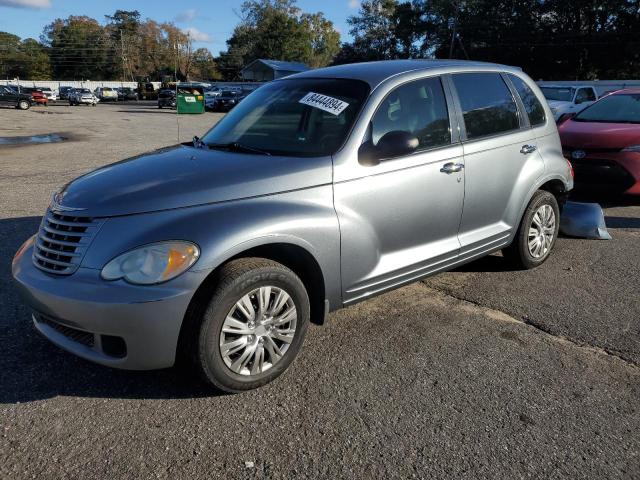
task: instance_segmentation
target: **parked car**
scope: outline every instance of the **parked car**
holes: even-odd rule
[[[38,89],[44,93],[48,100],[49,101],[53,101],[53,102],[57,101],[58,97],[58,92],[55,90],[53,90],[49,87],[41,87]]]
[[[175,90],[171,89],[163,89],[157,92],[157,105],[160,110],[164,107],[176,108],[176,94]]]
[[[54,195],[38,233],[21,245],[12,262],[13,277],[33,310],[34,326],[53,343],[86,359],[118,368],[145,369],[170,367],[179,356],[221,390],[236,392],[265,385],[285,371],[301,348],[309,322],[322,323],[329,312],[502,249],[506,257],[522,268],[538,267],[548,258],[558,234],[559,208],[573,184],[569,162],[562,156],[556,125],[537,85],[519,69],[481,62],[408,60],[344,65],[297,74],[265,84],[217,123],[203,138],[129,159],[77,178]]]
[[[74,88],[70,86],[61,86],[59,89],[59,99],[62,100],[68,100],[68,92]]]
[[[241,90],[222,90],[219,95],[207,98],[205,95],[205,107],[214,111],[228,111],[235,107],[239,103],[241,102],[244,96]]]
[[[563,86],[545,85],[540,87],[551,108],[555,120],[557,121],[563,114],[572,113],[576,113],[590,105],[598,99],[598,95],[596,89],[591,86]]]
[[[20,90],[21,93],[26,93],[31,95],[32,105],[34,104],[48,106],[48,99],[46,95],[38,88],[32,87],[21,87]]]
[[[68,101],[71,106],[80,104],[96,106],[99,100],[89,89],[85,88],[76,88],[68,91]]]
[[[135,89],[128,87],[121,87],[116,89],[118,97],[118,100],[123,101],[132,100],[136,100],[138,99],[137,94]]]
[[[99,87],[94,90],[94,94],[99,100],[103,102],[116,101],[118,100],[118,93],[115,89],[108,87]]]
[[[569,117],[558,126],[564,154],[571,162],[575,171],[576,186],[592,192],[607,192],[640,195],[640,89],[625,89],[610,94],[602,98],[576,115]]]
[[[32,104],[32,99],[30,94],[26,93],[19,93],[11,87],[7,86],[0,86],[0,106],[10,106],[22,110],[26,110],[30,108]]]

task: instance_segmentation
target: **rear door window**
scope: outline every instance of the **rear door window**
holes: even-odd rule
[[[513,84],[523,104],[531,126],[537,126],[545,123],[545,112],[543,106],[529,86],[519,77],[509,74],[509,78]]]
[[[495,135],[519,129],[518,110],[513,96],[499,73],[466,73],[462,74],[453,74],[452,79],[460,100],[465,126],[468,139],[472,139]]]

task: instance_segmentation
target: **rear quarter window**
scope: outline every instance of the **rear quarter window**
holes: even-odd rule
[[[460,100],[466,130],[467,138],[471,139],[494,135],[519,129],[518,110],[513,96],[499,73],[464,73],[452,75],[452,79]]]
[[[545,123],[545,112],[541,103],[529,86],[520,78],[514,75],[509,74],[508,76],[521,99],[523,104],[531,126],[537,126]]]

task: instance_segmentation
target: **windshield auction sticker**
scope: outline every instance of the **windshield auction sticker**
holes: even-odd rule
[[[333,114],[337,116],[350,105],[348,103],[332,97],[312,92],[310,92],[298,101],[300,103],[314,107]]]

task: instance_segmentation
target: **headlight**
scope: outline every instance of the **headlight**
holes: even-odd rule
[[[120,255],[109,262],[102,270],[101,275],[103,279],[108,280],[123,279],[130,283],[137,284],[155,284],[164,282],[176,277],[191,267],[197,260],[199,256],[199,248],[195,244],[184,241],[167,241],[146,245]]]
[[[636,152],[636,153],[640,152],[640,145],[631,145],[633,146],[629,146],[621,150],[624,152]]]

